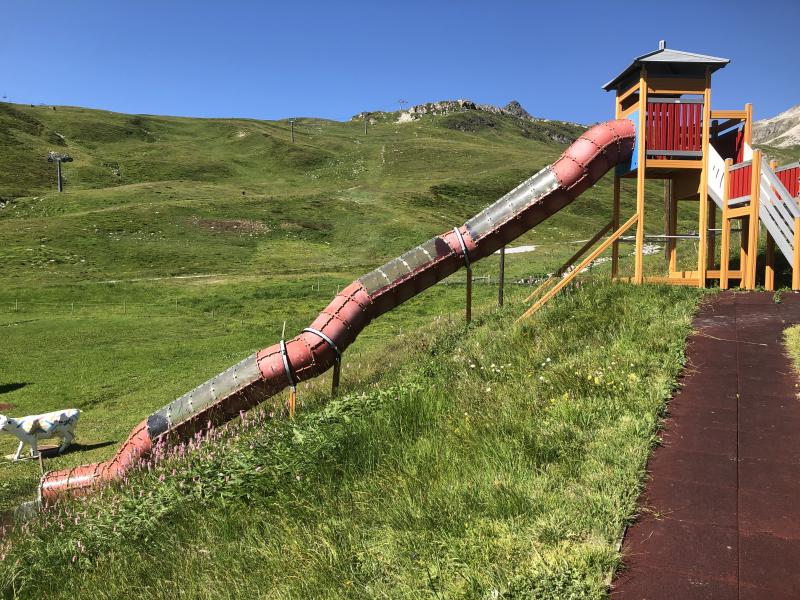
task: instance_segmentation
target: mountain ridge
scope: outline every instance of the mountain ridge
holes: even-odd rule
[[[787,148],[800,145],[800,103],[775,116],[765,119],[758,120],[753,123],[753,139],[755,143],[767,145],[779,148]]]

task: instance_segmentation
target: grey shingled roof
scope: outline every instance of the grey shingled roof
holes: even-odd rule
[[[658,75],[697,74],[704,72],[705,67],[710,67],[712,72],[724,67],[729,63],[730,59],[711,56],[671,49],[663,48],[645,54],[634,59],[631,65],[621,73],[603,86],[604,90],[609,91],[618,87],[621,82],[625,81],[638,71],[643,64],[648,67],[648,71]]]

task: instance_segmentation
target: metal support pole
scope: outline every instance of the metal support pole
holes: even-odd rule
[[[472,282],[473,284],[472,269],[467,267],[466,272],[466,322],[469,323],[471,322],[472,312]]]
[[[611,231],[615,231],[619,226],[620,207],[621,181],[619,177],[615,175],[613,182],[613,203],[611,227]],[[612,259],[611,274],[612,280],[618,278],[619,262],[619,245],[616,240],[612,245]]]
[[[295,142],[294,127],[294,119],[290,120],[291,134],[291,142],[293,143]]]
[[[498,306],[503,308],[504,300],[504,291],[505,269],[505,245],[500,249],[499,268],[498,293]]]
[[[63,190],[62,177],[61,162],[60,160],[56,160],[57,172],[57,184],[58,192],[62,192]]]
[[[337,395],[340,382],[341,366],[341,358],[337,357],[334,364],[332,376],[332,381],[331,394],[333,397]]]
[[[364,134],[365,136],[368,135],[368,119],[369,118],[365,117],[364,122]]]

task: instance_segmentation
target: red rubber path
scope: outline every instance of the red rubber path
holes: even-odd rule
[[[626,568],[618,574],[610,594],[614,600],[771,599],[800,598],[800,405],[798,381],[783,345],[783,329],[800,321],[800,295],[786,294],[779,305],[774,302],[772,293],[725,293],[718,295],[700,310],[694,321],[694,330],[687,347],[687,364],[678,393],[671,400],[663,434],[663,444],[652,454],[648,466],[649,479],[640,501],[641,517],[627,532],[622,546]]]

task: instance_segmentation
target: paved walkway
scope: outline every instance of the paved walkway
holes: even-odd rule
[[[648,464],[649,479],[641,500],[642,516],[626,533],[623,548],[627,567],[615,580],[611,597],[616,600],[705,599],[710,600],[800,598],[800,402],[796,379],[790,359],[784,354],[782,333],[786,327],[800,322],[800,295],[786,294],[780,304],[774,304],[772,293],[724,293],[712,300],[694,319],[695,332],[687,347],[687,364],[678,394],[670,401],[662,445],[655,450]]]

